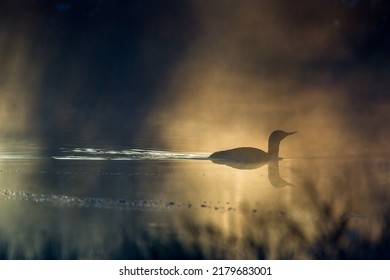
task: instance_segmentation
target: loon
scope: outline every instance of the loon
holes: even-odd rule
[[[223,164],[234,168],[241,169],[253,169],[258,168],[272,161],[280,160],[279,155],[279,147],[280,143],[284,138],[297,132],[298,131],[291,132],[287,132],[280,130],[276,130],[271,133],[268,142],[268,153],[259,149],[251,147],[243,147],[220,151],[215,152],[210,155],[209,158],[212,162],[219,164]]]

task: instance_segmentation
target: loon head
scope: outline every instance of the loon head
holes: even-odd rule
[[[290,132],[286,132],[281,130],[277,130],[272,132],[269,138],[269,143],[268,154],[273,158],[278,158],[279,149],[279,145],[280,143],[284,138],[297,132],[298,131]]]
[[[272,132],[269,138],[269,141],[272,142],[279,142],[284,139],[284,138],[288,136],[296,133],[298,131],[291,132],[287,132],[280,130],[276,130]]]

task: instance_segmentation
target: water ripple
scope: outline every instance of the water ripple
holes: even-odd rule
[[[219,203],[208,202],[204,201],[197,204],[189,202],[182,202],[167,200],[166,201],[160,200],[129,200],[124,198],[116,199],[93,197],[79,197],[66,195],[52,194],[41,194],[22,191],[14,191],[5,189],[0,194],[6,198],[18,201],[26,201],[60,207],[91,208],[116,209],[139,210],[159,210],[157,211],[176,209],[207,209],[215,211],[220,211],[235,212],[236,208],[232,207],[229,202],[225,203],[217,202]]]
[[[158,150],[129,149],[121,150],[108,149],[86,148],[81,148],[69,149],[61,148],[61,155],[53,156],[54,159],[59,160],[91,160],[95,161],[104,160],[204,160],[208,159],[209,153],[182,152],[178,152]]]

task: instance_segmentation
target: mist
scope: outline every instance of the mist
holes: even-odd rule
[[[366,9],[368,3],[358,2],[353,8],[344,2],[325,2],[313,4],[307,1],[299,4],[282,4],[278,1],[244,1],[237,4],[233,1],[209,3],[195,1],[193,5],[200,28],[198,37],[172,72],[167,82],[163,95],[157,97],[158,101],[148,118],[147,125],[154,127],[170,149],[189,149],[208,150],[230,148],[236,146],[250,146],[265,147],[268,136],[274,129],[299,130],[299,139],[290,139],[288,156],[337,157],[341,156],[382,155],[387,152],[389,99],[387,94],[388,84],[383,75],[389,71],[386,61],[385,49],[388,39],[377,34],[378,38],[371,34],[369,27],[385,28],[379,11],[373,6],[369,13]],[[182,147],[175,138],[178,134],[185,139]],[[366,142],[374,143],[367,147]],[[367,44],[373,45],[371,50]]]
[[[349,1],[234,1],[84,1],[5,1],[0,2],[0,182],[3,189],[0,218],[1,258],[215,258],[219,259],[268,258],[387,258],[389,253],[382,250],[389,244],[388,189],[389,124],[390,100],[389,96],[390,50],[389,2],[369,0]],[[208,161],[206,155],[216,151],[239,147],[254,147],[267,151],[268,137],[273,130],[299,131],[281,142],[278,174],[292,185],[275,189],[269,181],[266,167],[253,170],[238,170]],[[173,207],[152,212],[116,207],[130,204],[135,201],[167,201]],[[139,153],[150,151],[164,156],[161,161],[151,158],[135,161],[128,154],[135,151]],[[197,158],[168,160],[166,155],[197,155]],[[88,160],[74,160],[83,153],[89,155]],[[70,197],[80,204],[66,204]],[[110,210],[100,206],[104,203],[112,205]]]

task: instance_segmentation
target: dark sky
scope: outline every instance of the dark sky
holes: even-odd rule
[[[12,133],[26,137],[34,136],[44,145],[132,145],[150,147],[155,145],[151,139],[192,138],[222,130],[224,116],[230,113],[231,125],[248,132],[257,124],[260,135],[274,128],[309,125],[300,120],[311,110],[323,128],[328,127],[325,120],[334,108],[342,122],[336,133],[343,129],[353,130],[355,135],[370,134],[381,140],[389,135],[377,132],[388,128],[390,55],[390,9],[388,1],[372,0],[287,1],[153,1],[149,0],[129,1],[92,0],[88,1],[3,1],[0,5],[0,76],[1,119],[0,130],[3,136]],[[320,100],[332,99],[323,111],[310,108],[305,101],[318,94]],[[294,104],[295,108],[282,112],[275,102]],[[265,113],[270,119],[261,124],[248,122],[254,117],[264,119]],[[209,143],[207,137],[203,143],[192,143],[204,150]],[[162,146],[174,148],[169,139]],[[266,95],[251,92],[267,91]],[[273,117],[278,110],[280,118]],[[296,120],[289,124],[286,119]]]

